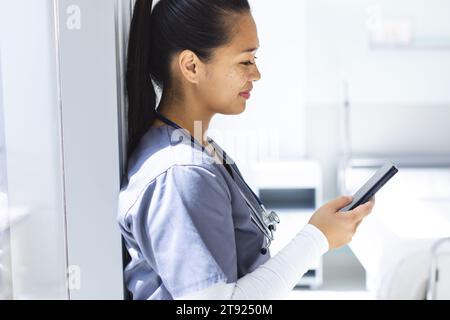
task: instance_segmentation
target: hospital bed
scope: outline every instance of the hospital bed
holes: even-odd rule
[[[378,299],[450,299],[450,222],[450,160],[445,158],[428,160],[400,158],[392,159],[400,168],[399,173],[376,194],[376,204],[371,215],[364,220],[350,244],[350,247],[365,269],[367,289]],[[342,194],[353,194],[375,171],[385,159],[350,159],[340,169],[340,187]]]

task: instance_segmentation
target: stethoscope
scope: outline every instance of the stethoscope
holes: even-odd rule
[[[248,185],[243,178],[234,162],[212,139],[208,137],[208,141],[215,150],[223,164],[229,168],[232,173],[232,177],[236,184],[241,195],[250,209],[251,209],[251,219],[257,226],[264,235],[267,240],[261,249],[261,254],[266,254],[271,243],[274,239],[274,233],[276,230],[276,226],[280,221],[278,215],[273,211],[268,212],[259,198]],[[181,129],[184,135],[189,135],[191,142],[202,148],[202,151],[205,151],[205,147],[201,144],[191,135],[184,129],[172,121],[163,116],[156,111],[156,117],[166,124],[176,129]]]

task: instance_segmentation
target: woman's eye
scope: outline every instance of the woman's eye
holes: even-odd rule
[[[256,63],[251,61],[247,61],[245,62],[240,63],[247,66],[253,65]],[[254,57],[255,61],[257,58],[258,57]]]

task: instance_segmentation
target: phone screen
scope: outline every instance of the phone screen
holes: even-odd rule
[[[372,196],[374,196],[377,191],[398,172],[398,168],[391,162],[387,162],[379,169],[375,173],[354,195],[353,201],[345,207],[339,210],[341,212],[345,212],[353,209],[369,201]]]

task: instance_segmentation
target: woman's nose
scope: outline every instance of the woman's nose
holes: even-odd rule
[[[257,66],[255,64],[253,73],[252,75],[252,79],[250,80],[254,81],[258,81],[261,77],[261,75]]]

